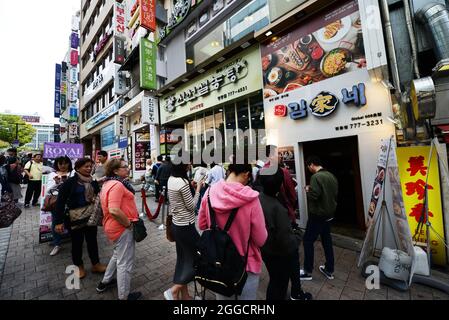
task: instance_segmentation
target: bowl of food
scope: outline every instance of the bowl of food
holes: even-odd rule
[[[285,93],[286,92],[292,91],[298,89],[302,87],[302,85],[295,83],[290,83],[284,88],[283,92]]]
[[[264,99],[269,99],[267,98],[273,97],[277,95],[277,92],[271,89],[264,89],[263,92]]]
[[[378,183],[375,187],[373,191],[373,195],[375,199],[378,199],[380,195],[381,189],[381,185]]]
[[[277,55],[273,54],[268,54],[262,58],[262,65],[263,71],[267,71],[268,69],[276,64],[278,60]]]
[[[382,169],[378,172],[377,179],[377,181],[381,183],[382,182],[383,182],[385,175],[385,171],[386,170]]]
[[[274,86],[278,86],[282,87],[285,81],[285,72],[283,68],[277,67],[273,67],[267,74],[267,80],[269,84]]]
[[[352,61],[352,55],[350,51],[344,48],[337,48],[332,50],[325,55],[321,61],[320,68],[323,75],[327,77],[332,77],[340,74],[344,72],[348,63]]]

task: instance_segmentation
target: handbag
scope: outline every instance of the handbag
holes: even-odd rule
[[[11,193],[5,193],[1,196],[0,203],[0,228],[6,228],[10,226],[20,215],[23,211],[19,208],[18,208],[14,201],[13,196]]]
[[[94,201],[93,207],[93,211],[87,223],[88,226],[102,226],[103,224],[103,213],[101,203],[101,199],[99,195],[97,195]]]
[[[93,210],[93,204],[91,204],[87,206],[74,209],[69,209],[69,214],[71,229],[74,230],[82,228],[86,226],[92,214]]]
[[[29,177],[24,171],[24,173],[21,183],[24,184],[28,184],[29,182]],[[27,169],[25,170],[29,170],[27,171],[31,172],[31,168],[33,164],[33,163],[31,160],[30,167]]]
[[[175,241],[172,228],[173,223],[172,220],[172,215],[167,215],[166,220],[166,236],[167,240],[171,242],[175,242]]]
[[[51,190],[50,193],[45,196],[42,208],[42,211],[51,212],[55,210],[56,208],[56,204],[58,196],[53,193],[53,192],[57,190]]]
[[[133,235],[134,239],[136,242],[140,242],[146,238],[147,236],[147,231],[145,226],[143,220],[139,218],[139,220],[132,222],[133,224]]]

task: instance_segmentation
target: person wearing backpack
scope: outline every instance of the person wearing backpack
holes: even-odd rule
[[[312,295],[301,290],[299,254],[298,250],[299,246],[299,240],[293,231],[291,226],[287,208],[283,206],[277,198],[284,180],[284,176],[280,167],[277,171],[274,175],[260,175],[260,181],[264,191],[260,193],[259,197],[265,216],[266,227],[268,232],[268,239],[262,249],[262,256],[270,277],[266,295],[266,300],[286,300],[289,279],[292,280],[290,300],[308,300],[312,299]]]
[[[262,260],[260,248],[263,246],[267,238],[267,233],[263,211],[258,197],[259,193],[248,186],[252,173],[252,168],[250,164],[236,164],[234,156],[234,161],[229,166],[229,175],[226,180],[221,180],[211,186],[202,199],[199,215],[199,226],[200,230],[206,230],[210,228],[212,224],[209,206],[209,201],[218,227],[223,231],[233,210],[234,219],[228,231],[228,233],[241,257],[245,257],[247,278],[240,295],[228,297],[217,293],[216,296],[217,300],[231,300],[236,298],[239,300],[254,300],[256,299],[260,275],[262,268]]]
[[[196,249],[196,244],[200,236],[197,231],[195,225],[196,218],[195,213],[195,207],[199,197],[202,183],[198,183],[193,197],[190,187],[190,183],[187,177],[187,172],[189,168],[189,164],[180,163],[172,166],[171,174],[167,183],[169,204],[169,213],[172,217],[172,230],[176,245],[176,253],[177,257],[174,277],[173,281],[174,285],[163,293],[166,300],[191,300],[192,298],[189,294],[187,286],[194,279],[194,260]]]

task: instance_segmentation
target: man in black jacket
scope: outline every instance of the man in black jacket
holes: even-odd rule
[[[171,174],[172,166],[171,160],[170,156],[166,156],[165,159],[164,163],[161,165],[157,171],[155,182],[155,184],[159,187],[159,191],[163,190],[165,187],[165,192],[164,196],[167,201],[167,184]]]
[[[284,178],[281,168],[278,169],[275,175],[261,175],[259,180],[264,190],[259,194],[259,198],[264,214],[268,236],[267,241],[261,249],[263,260],[267,268],[270,277],[266,295],[266,300],[284,300],[287,292],[289,279],[292,280],[290,300],[308,300],[312,299],[311,293],[305,293],[301,288],[299,269],[300,268],[298,248],[299,244],[299,239],[292,229],[287,208],[282,205],[277,196],[280,191]]]
[[[329,279],[334,279],[333,273],[334,271],[334,257],[331,233],[331,221],[333,220],[337,205],[338,186],[338,182],[335,176],[323,168],[321,160],[315,156],[310,156],[306,161],[307,168],[313,174],[310,181],[310,185],[306,186],[308,209],[308,220],[305,234],[304,235],[304,270],[301,270],[301,280],[312,280],[312,276],[314,257],[314,243],[320,235],[326,259],[326,264],[319,267],[320,272]]]

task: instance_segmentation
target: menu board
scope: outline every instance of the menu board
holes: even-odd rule
[[[134,156],[135,162],[134,160],[135,166],[135,170],[137,171],[141,171],[146,169],[146,160],[150,158],[151,157],[150,150],[150,142],[146,141],[148,142],[136,142],[135,145],[135,152]]]
[[[264,98],[267,99],[345,73],[357,70],[366,66],[361,20],[357,1],[351,0],[333,7],[328,11],[314,17],[309,21],[303,24],[297,29],[261,47],[264,88]]]

